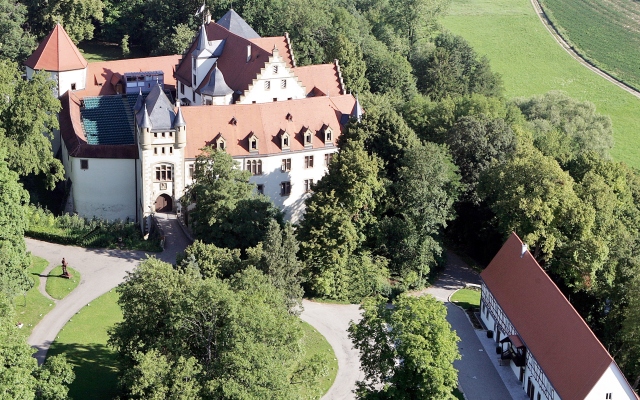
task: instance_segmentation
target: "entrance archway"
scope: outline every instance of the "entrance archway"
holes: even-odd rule
[[[173,208],[172,205],[172,199],[169,195],[165,194],[161,194],[156,200],[155,205],[155,211],[158,212],[171,212]]]

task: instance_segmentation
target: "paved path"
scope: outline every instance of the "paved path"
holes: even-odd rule
[[[88,249],[77,247],[54,244],[26,238],[27,247],[34,255],[44,258],[50,262],[45,272],[59,264],[64,256],[70,266],[78,271],[81,275],[81,280],[77,288],[63,299],[55,302],[55,306],[36,326],[28,339],[28,343],[37,349],[35,356],[40,365],[45,361],[47,351],[59,332],[70,318],[93,300],[114,288],[124,280],[127,272],[133,271],[140,261],[147,257],[147,253],[140,251],[112,250],[104,249]],[[152,254],[166,262],[175,263],[175,256],[187,246],[188,242],[174,216],[159,215],[159,221],[165,232],[166,240],[165,249],[162,253]],[[43,284],[45,273],[42,273],[39,288],[48,298]]]
[[[330,400],[355,399],[353,392],[356,381],[364,378],[364,374],[360,371],[359,352],[353,348],[352,342],[348,337],[347,331],[350,321],[359,321],[361,317],[358,305],[344,305],[320,303],[304,300],[303,304],[304,310],[301,315],[301,319],[313,326],[325,337],[334,350],[338,363],[338,373],[332,386],[322,399]]]
[[[445,270],[432,287],[417,293],[422,294],[427,293],[446,303],[447,311],[447,319],[461,340],[458,345],[462,359],[454,362],[454,366],[459,372],[458,378],[460,387],[468,400],[496,400],[513,399],[492,361],[481,343],[477,334],[464,311],[448,301],[450,296],[457,290],[464,287],[466,283],[480,284],[480,279],[477,273],[472,270],[456,255],[448,250],[447,255],[447,264]]]

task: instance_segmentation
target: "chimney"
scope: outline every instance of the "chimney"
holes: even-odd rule
[[[251,45],[247,45],[247,61],[248,63],[251,59]]]
[[[524,243],[523,242],[521,249],[521,254],[520,258],[524,258],[523,257],[527,251],[528,249],[528,245]]]

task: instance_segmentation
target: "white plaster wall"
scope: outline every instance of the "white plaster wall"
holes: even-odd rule
[[[135,176],[135,160],[125,159],[107,159],[85,158],[89,164],[86,170],[80,169],[80,158],[70,157],[70,175],[73,183],[72,188],[75,210],[79,215],[89,218],[95,216],[106,220],[125,219],[135,220],[136,195]]]
[[[275,51],[253,82],[240,98],[238,103],[244,104],[272,102],[275,97],[279,102],[290,98],[295,99],[306,98],[306,89],[294,74],[291,69],[287,68],[286,64],[276,51]],[[281,80],[286,80],[286,88],[281,88]],[[265,81],[270,81],[270,88],[265,90]],[[278,65],[278,72],[274,74],[273,67]]]
[[[605,399],[608,392],[612,394],[611,398],[616,400],[623,399],[636,399],[636,398],[622,373],[613,361],[585,399],[586,400],[600,400]]]
[[[324,155],[328,153],[335,153],[337,148],[327,148],[325,149],[311,149],[306,151],[292,152],[286,152],[265,157],[244,157],[240,159],[242,168],[247,169],[247,162],[251,160],[262,160],[262,175],[255,175],[251,177],[250,182],[264,185],[264,194],[271,198],[275,205],[285,212],[285,218],[295,223],[304,215],[304,200],[311,194],[305,193],[304,180],[313,179],[315,184],[326,174],[327,169],[324,165]],[[280,186],[281,182],[291,181],[291,192],[289,196],[282,196]],[[282,159],[291,158],[291,170],[287,172],[282,172]],[[305,156],[314,156],[314,168],[305,168]]]
[[[196,71],[194,71],[192,66],[192,75],[195,73],[196,75],[196,84],[192,87],[196,88],[199,86],[213,66],[217,58],[201,58],[195,60],[196,64]]]
[[[87,69],[69,71],[59,72],[59,83],[58,88],[60,96],[65,93],[69,90],[71,90],[71,84],[74,83],[76,84],[76,90],[81,90],[86,88],[86,81]]]

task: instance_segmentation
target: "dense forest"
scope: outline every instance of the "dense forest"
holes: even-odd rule
[[[461,252],[485,266],[512,230],[518,234],[611,353],[635,387],[640,379],[640,294],[638,282],[640,275],[640,174],[609,157],[614,132],[609,118],[599,114],[591,103],[572,99],[557,91],[529,98],[506,99],[500,77],[491,71],[489,60],[477,54],[464,39],[442,30],[437,21],[447,10],[447,0],[234,0],[233,7],[261,36],[274,36],[289,32],[298,65],[339,60],[347,90],[358,95],[366,112],[361,121],[351,120],[340,140],[340,150],[306,202],[307,213],[298,226],[291,226],[267,198],[255,194],[247,173],[234,168],[230,156],[210,149],[197,159],[194,184],[185,196],[198,202],[189,218],[199,239],[177,263],[168,286],[180,284],[195,300],[214,288],[222,293],[215,301],[235,313],[242,307],[223,296],[234,289],[242,297],[262,296],[280,307],[252,334],[261,335],[270,330],[275,317],[283,321],[296,312],[302,295],[351,302],[377,296],[392,299],[407,291],[424,287],[442,266],[445,247]],[[19,82],[19,64],[59,20],[75,42],[93,39],[120,44],[124,57],[133,46],[150,55],[181,53],[188,45],[202,20],[199,1],[48,0],[0,1],[0,95],[12,100],[0,105],[0,146],[16,150],[0,153],[0,244],[2,289],[8,299],[17,291],[26,264],[20,208],[27,202],[17,175],[46,174],[52,184],[60,179],[59,166],[48,154],[39,134],[56,126],[47,116],[56,111],[44,78],[31,83]],[[203,377],[193,391],[221,394],[215,364],[202,363],[200,343],[186,349],[149,343],[155,332],[131,334],[121,324],[111,335],[128,369],[122,378],[128,397],[144,397],[145,364],[162,350],[168,375],[180,376],[188,362],[198,364]],[[121,303],[129,322],[148,312],[135,307],[154,280],[152,268],[143,267],[123,285]],[[214,19],[223,15],[232,4],[226,0],[206,3]],[[47,107],[31,122],[19,117],[39,99]],[[297,356],[292,350],[282,373],[288,374]],[[166,338],[189,334],[168,325]],[[152,327],[161,315],[154,310],[144,317]],[[257,294],[247,290],[247,276],[255,277]],[[362,386],[361,399],[377,389]],[[178,312],[193,312],[193,303]],[[376,308],[369,298],[369,313]],[[299,334],[292,328],[289,340]],[[261,396],[265,391],[242,395]],[[135,338],[138,347],[127,346]]]

